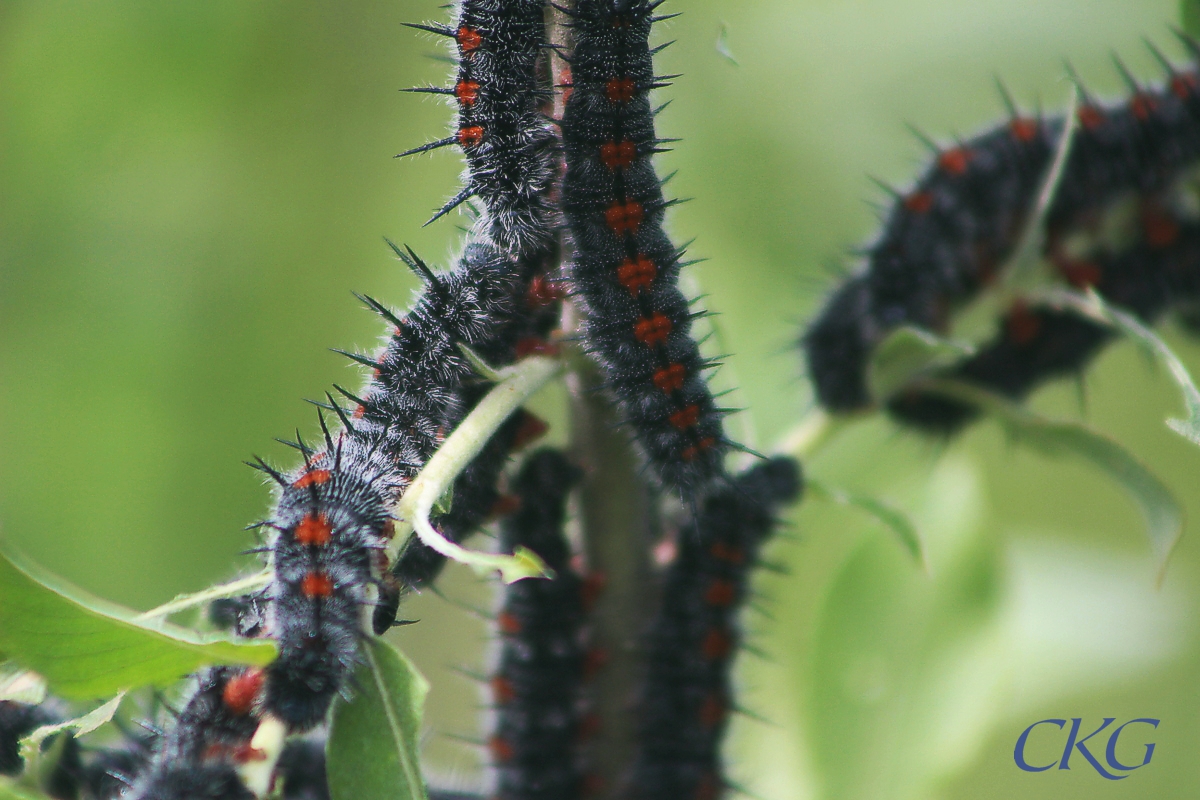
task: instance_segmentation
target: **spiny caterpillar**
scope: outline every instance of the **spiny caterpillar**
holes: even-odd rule
[[[555,245],[554,210],[547,195],[557,173],[558,141],[541,111],[550,94],[545,66],[545,0],[461,0],[456,25],[422,24],[413,27],[454,39],[458,68],[455,85],[450,88],[425,87],[409,90],[453,97],[458,109],[457,129],[451,136],[401,153],[409,155],[456,144],[464,151],[468,166],[464,188],[433,217],[437,219],[474,195],[482,201],[486,214],[482,227],[497,246],[517,258],[542,258]]]
[[[776,511],[797,498],[803,486],[798,463],[788,458],[776,458],[751,468],[708,496],[694,522],[678,536],[677,553],[664,578],[661,606],[646,638],[647,668],[638,706],[640,726],[635,760],[627,794],[635,800],[716,800],[727,787],[719,754],[728,715],[734,704],[730,670],[741,640],[737,619],[747,596],[749,575],[758,562],[760,548],[776,526]]]
[[[161,737],[153,756],[141,771],[131,779],[131,785],[121,796],[126,800],[174,800],[178,798],[201,798],[205,800],[251,800],[255,796],[241,781],[236,767],[256,758],[250,744],[258,723],[257,707],[264,677],[260,670],[215,667],[198,675],[196,689],[180,711],[175,725]]]
[[[585,312],[583,335],[586,349],[600,362],[606,382],[660,482],[687,498],[695,498],[705,484],[723,474],[722,457],[730,445],[722,429],[723,410],[717,407],[702,372],[714,365],[703,358],[689,331],[696,315],[677,286],[683,251],[673,246],[661,226],[668,205],[650,159],[665,143],[655,135],[649,92],[666,84],[654,74],[648,38],[660,1],[611,2],[603,0],[581,0],[568,13],[576,45],[570,59],[570,85],[562,125],[567,170],[563,185],[563,207],[575,248],[569,276]]]
[[[819,403],[833,411],[850,411],[870,406],[865,374],[874,349],[890,332],[905,324],[944,333],[954,313],[997,278],[997,271],[1012,254],[1029,219],[1065,123],[1062,119],[1024,118],[1004,95],[1012,115],[1004,125],[937,154],[932,166],[911,191],[899,195],[878,241],[870,247],[866,267],[837,290],[801,339]],[[1161,209],[1200,159],[1200,93],[1195,65],[1183,72],[1154,50],[1169,75],[1158,88],[1142,87],[1121,67],[1132,96],[1122,103],[1104,107],[1082,88],[1070,152],[1044,220],[1045,253],[1067,283],[1080,288],[1092,285],[1107,296],[1096,260],[1113,260],[1119,253],[1077,255],[1070,252],[1073,238],[1082,233],[1095,235],[1109,208],[1132,195],[1142,208],[1142,229],[1133,237],[1152,249],[1171,247],[1181,221]],[[955,403],[926,403],[922,412],[902,397],[889,407],[903,420],[950,431],[971,415]],[[1022,397],[1040,378],[1040,370],[1038,375],[1007,394]],[[1195,41],[1182,37],[1194,57],[1200,53]],[[979,362],[954,374],[968,379]],[[960,409],[939,419],[935,407]],[[989,385],[1002,389],[1003,378],[996,376]]]
[[[1114,335],[1113,329],[1066,310],[1030,306],[1019,297],[1006,312],[994,339],[982,345],[976,353],[943,374],[1015,400],[1021,400],[1047,379],[1079,373]],[[1099,253],[1085,262],[1061,265],[1071,273],[1088,276],[1088,284],[1108,301],[1151,325],[1174,303],[1195,302],[1195,282],[1200,264],[1200,223],[1178,223],[1170,240],[1140,241],[1121,254]],[[914,390],[901,393],[889,401],[888,409],[899,421],[936,431],[951,432],[978,414],[977,408],[941,395]]]
[[[551,580],[517,582],[506,589],[497,625],[501,639],[500,657],[491,684],[496,719],[489,747],[498,778],[493,796],[499,800],[575,800],[581,797],[583,781],[579,750],[582,728],[581,690],[585,664],[583,581],[571,568],[571,552],[563,531],[567,498],[581,472],[555,450],[541,450],[530,455],[510,485],[517,509],[501,522],[500,549],[508,553],[523,545],[539,554],[555,574]]]
[[[274,515],[262,524],[276,533],[268,546],[272,563],[268,634],[279,642],[280,655],[268,668],[265,709],[294,729],[303,730],[320,723],[334,694],[346,690],[346,678],[357,662],[362,609],[375,604],[368,587],[379,586],[385,591],[384,615],[375,615],[371,626],[377,634],[391,625],[398,588],[390,582],[382,552],[391,533],[390,508],[438,445],[444,427],[457,417],[460,387],[473,371],[459,345],[476,345],[501,333],[511,319],[513,275],[509,262],[488,245],[469,244],[458,269],[438,276],[409,253],[408,261],[427,281],[422,298],[402,320],[370,297],[364,300],[396,327],[381,353],[373,357],[351,356],[374,369],[373,377],[361,397],[342,391],[357,405],[349,416],[331,397],[328,407],[340,416],[344,428],[334,436],[323,423],[324,448],[318,452],[297,441],[305,462],[300,471],[286,477],[259,462],[281,489]]]

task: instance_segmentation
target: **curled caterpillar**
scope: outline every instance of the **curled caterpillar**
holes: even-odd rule
[[[838,288],[801,339],[820,405],[837,412],[851,411],[871,405],[865,377],[873,349],[893,330],[907,324],[938,332],[945,331],[955,311],[979,294],[1011,255],[1031,213],[1064,124],[1061,118],[1047,120],[1021,116],[1008,100],[1012,116],[1003,125],[940,153],[912,190],[898,195],[878,240],[869,249],[865,268]],[[1070,153],[1045,219],[1046,255],[1057,259],[1071,234],[1094,225],[1107,208],[1131,192],[1148,199],[1164,191],[1200,160],[1200,90],[1195,66],[1182,72],[1159,55],[1169,77],[1157,88],[1142,87],[1123,69],[1133,96],[1119,104],[1104,107],[1083,89]],[[1194,56],[1200,53],[1194,41],[1183,39]]]
[[[655,135],[649,92],[664,84],[654,73],[648,38],[659,1],[580,0],[569,13],[576,46],[570,58],[571,82],[562,122],[567,171],[563,187],[563,206],[575,249],[569,275],[585,311],[583,335],[586,348],[601,364],[606,382],[661,483],[689,498],[723,472],[722,457],[729,445],[722,428],[723,410],[717,407],[702,373],[714,365],[704,359],[689,332],[695,315],[677,285],[683,252],[672,244],[661,227],[668,204],[650,159],[665,143]]]
[[[646,675],[639,703],[639,736],[630,787],[630,796],[639,800],[682,798],[686,800],[713,800],[721,795],[725,786],[720,759],[720,746],[733,696],[729,672],[741,638],[736,620],[747,595],[749,574],[757,562],[760,548],[775,526],[778,507],[796,498],[802,489],[798,463],[789,458],[775,458],[750,469],[707,497],[695,522],[680,533],[677,553],[664,581],[661,607],[646,638],[647,660]]]
[[[570,567],[571,554],[563,530],[567,496],[582,473],[554,449],[531,453],[511,486],[518,508],[501,523],[500,549],[508,553],[523,545],[539,554],[554,572],[552,580],[522,580],[506,588],[504,604],[497,620],[502,642],[498,668],[491,683],[497,714],[490,748],[498,775],[494,797],[504,800],[579,800],[583,785],[578,753],[584,660],[582,579]]]
[[[1047,308],[1031,308],[1019,298],[1003,317],[997,337],[980,348],[978,352],[943,375],[999,394],[1018,401],[1047,379],[1078,373],[1114,335],[1112,329],[1071,312]],[[1188,298],[1188,283],[1194,282],[1200,270],[1200,223],[1175,225],[1175,233],[1170,243],[1142,241],[1120,255],[1100,254],[1086,261],[1063,266],[1073,274],[1087,277],[1088,283],[1108,301],[1135,315],[1146,324],[1153,324],[1170,306],[1174,298]],[[890,399],[888,409],[900,421],[936,432],[951,433],[978,414],[974,407],[944,396],[913,390]]]
[[[474,195],[480,199],[487,213],[482,226],[496,245],[515,257],[527,258],[546,254],[555,244],[554,213],[548,194],[557,174],[558,140],[540,109],[551,93],[544,77],[546,45],[545,0],[461,0],[455,25],[427,24],[411,26],[454,39],[458,68],[455,85],[449,89],[428,87],[409,90],[453,96],[459,112],[456,130],[450,137],[406,151],[404,156],[454,144],[463,150],[468,164],[464,188],[437,212],[435,220]]]

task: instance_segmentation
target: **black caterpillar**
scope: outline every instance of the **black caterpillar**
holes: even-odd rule
[[[870,406],[865,374],[873,348],[895,328],[907,324],[944,332],[954,311],[976,296],[1013,252],[1064,127],[1061,119],[1044,120],[1019,116],[1009,100],[1011,119],[1002,126],[941,153],[913,190],[899,197],[878,241],[870,248],[866,268],[839,288],[801,339],[819,403],[834,412],[852,411]],[[1133,97],[1117,106],[1102,106],[1083,89],[1071,151],[1045,220],[1046,255],[1063,269],[1064,277],[1076,286],[1093,285],[1107,296],[1102,280],[1070,269],[1072,260],[1064,251],[1072,234],[1095,229],[1113,203],[1132,193],[1152,206],[1200,159],[1200,93],[1196,66],[1181,72],[1155,51],[1169,75],[1159,89],[1141,87],[1122,67]],[[935,407],[946,409],[955,404],[926,402],[919,411],[910,399],[901,398],[888,407],[902,420],[951,431],[971,415],[960,408],[939,419]],[[1064,369],[1058,365],[1043,372],[1030,364],[1033,372],[1004,393],[1022,397],[1041,379]],[[993,351],[954,373],[970,380],[981,369],[995,368],[998,355]],[[1166,247],[1161,228],[1146,226],[1146,247]],[[1195,41],[1182,37],[1194,57],[1200,53]],[[1132,291],[1123,276],[1121,295]],[[1004,391],[999,376],[989,384]],[[1168,219],[1159,213],[1151,221]]]
[[[730,670],[741,639],[736,619],[746,598],[749,575],[757,563],[760,547],[775,527],[778,508],[798,498],[802,486],[798,463],[790,458],[775,458],[751,469],[712,493],[704,502],[697,520],[679,534],[677,556],[669,568],[663,585],[662,604],[646,638],[647,672],[639,703],[640,732],[628,794],[637,800],[717,800],[725,788],[719,749],[733,700]]]
[[[439,444],[445,428],[461,413],[459,391],[472,369],[458,346],[489,341],[511,321],[514,278],[510,263],[487,244],[469,244],[458,269],[438,276],[409,254],[408,262],[428,283],[420,300],[402,320],[370,297],[366,302],[396,327],[382,352],[375,357],[351,356],[374,369],[374,377],[360,398],[343,391],[356,405],[351,415],[331,400],[328,407],[338,414],[344,427],[335,437],[325,426],[324,448],[318,452],[297,441],[306,461],[300,471],[286,477],[259,462],[281,488],[276,511],[263,525],[276,533],[269,546],[273,565],[268,633],[279,642],[280,655],[269,667],[264,709],[298,731],[320,723],[334,694],[345,689],[345,680],[357,662],[362,610],[376,602],[367,587],[381,587],[385,596],[371,624],[376,633],[391,626],[399,587],[390,581],[382,551],[392,532],[388,510]]]
[[[659,1],[580,0],[569,13],[576,46],[570,59],[571,80],[562,125],[567,170],[563,186],[563,206],[575,247],[570,278],[587,314],[582,330],[587,349],[600,362],[607,383],[661,483],[689,498],[723,472],[722,458],[730,445],[722,429],[723,410],[717,407],[702,373],[714,365],[704,360],[689,333],[695,314],[676,285],[684,251],[675,247],[662,230],[662,219],[668,205],[650,159],[665,143],[655,135],[649,92],[666,84],[654,74],[648,39]]]
[[[543,256],[556,245],[555,213],[548,194],[558,171],[558,141],[541,109],[550,96],[546,59],[545,0],[463,0],[459,5],[457,25],[424,24],[411,26],[454,39],[459,73],[453,88],[421,88],[409,90],[453,96],[458,109],[458,125],[452,136],[406,151],[403,156],[451,145],[462,147],[468,166],[464,189],[435,214],[435,220],[474,195],[480,198],[487,213],[483,226],[494,243],[507,253],[523,258]]]
[[[497,720],[489,744],[498,780],[493,796],[501,800],[576,800],[581,797],[583,778],[578,749],[581,732],[581,691],[585,665],[583,582],[572,569],[570,549],[563,531],[567,497],[581,472],[555,450],[541,450],[530,455],[512,483],[511,489],[518,508],[501,523],[500,548],[505,553],[524,545],[540,555],[556,575],[550,580],[523,580],[506,588],[503,607],[497,619],[502,644],[497,670],[491,682]]]

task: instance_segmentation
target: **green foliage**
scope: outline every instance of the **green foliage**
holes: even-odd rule
[[[1052,303],[1055,299],[1083,315],[1110,326],[1127,336],[1152,357],[1165,365],[1182,393],[1187,415],[1185,419],[1167,419],[1168,427],[1194,444],[1200,444],[1200,394],[1187,368],[1180,359],[1158,334],[1143,324],[1135,317],[1110,305],[1094,290],[1089,289],[1087,295],[1082,297],[1071,293],[1063,293],[1051,298]]]
[[[424,700],[428,690],[427,682],[405,656],[384,640],[369,640],[364,647],[365,662],[355,674],[356,691],[351,701],[335,698],[327,748],[328,779],[333,800],[364,800],[368,798],[396,798],[400,800],[427,800],[420,769],[418,748]]]
[[[1182,27],[1185,32],[1195,37],[1200,37],[1200,0],[1180,0],[1180,4]]]
[[[135,622],[136,613],[93,597],[24,563],[17,564],[10,553],[0,553],[0,650],[9,659],[44,676],[52,693],[72,699],[90,699],[145,685],[165,687],[207,663],[264,664],[271,660],[276,649],[269,642],[237,643],[221,637],[198,635],[191,631],[168,624],[149,626]]]
[[[0,778],[0,800],[44,800],[43,796],[31,793],[30,794],[26,788],[15,785]]]
[[[878,346],[872,354],[868,367],[867,382],[871,397],[878,402],[883,402],[918,379],[932,374],[941,369],[952,365],[973,354],[973,348],[968,344],[951,341],[911,325],[905,325],[892,332]]]
[[[1160,582],[1165,572],[1168,559],[1182,533],[1184,513],[1169,488],[1134,455],[1114,440],[1082,423],[1048,419],[996,395],[966,384],[949,381],[937,381],[926,384],[931,388],[975,405],[998,421],[1010,436],[1043,455],[1053,458],[1074,456],[1082,458],[1105,473],[1127,491],[1142,511]]]
[[[853,493],[827,486],[821,481],[809,477],[806,483],[806,490],[838,504],[859,509],[885,525],[896,537],[909,555],[922,566],[927,567],[925,555],[919,534],[909,518],[901,511],[877,498]]]
[[[811,725],[815,756],[829,796],[847,800],[878,798],[898,800],[928,796],[933,780],[971,756],[989,722],[979,705],[991,700],[994,676],[987,671],[988,630],[995,624],[1001,594],[999,553],[981,534],[983,511],[977,474],[970,464],[960,462],[936,473],[921,527],[931,533],[932,579],[908,568],[895,551],[875,536],[864,540],[834,580],[817,623]]]

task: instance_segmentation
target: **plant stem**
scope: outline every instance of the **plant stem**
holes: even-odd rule
[[[590,703],[601,724],[588,750],[592,771],[606,780],[597,797],[613,798],[621,791],[619,780],[631,767],[637,735],[633,705],[642,676],[641,641],[645,624],[657,606],[657,588],[649,558],[656,537],[654,499],[642,476],[639,461],[625,432],[615,427],[618,420],[609,402],[593,390],[599,380],[594,368],[589,367],[567,376],[571,397],[571,435],[574,459],[586,469],[580,495],[581,520],[588,571],[605,582],[591,614],[592,646],[607,657],[604,664],[590,684]]]

